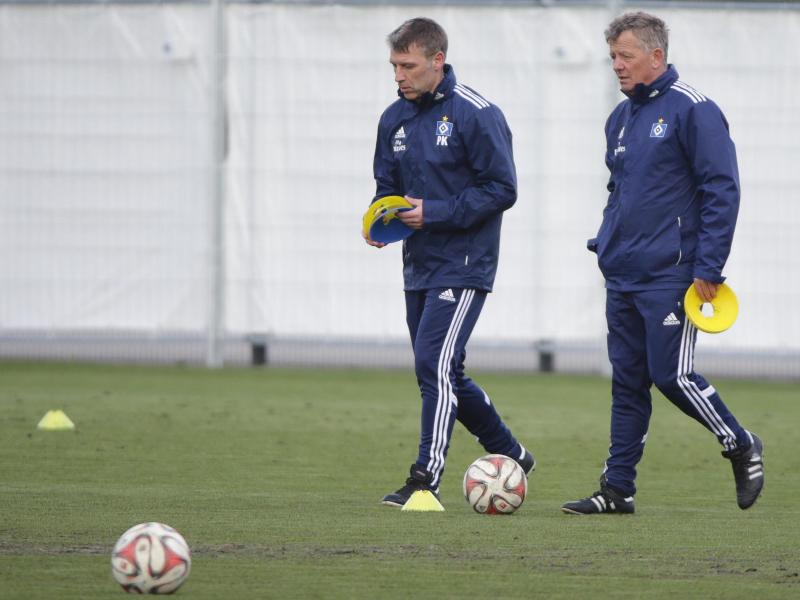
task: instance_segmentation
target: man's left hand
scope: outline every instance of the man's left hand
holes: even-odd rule
[[[413,198],[409,196],[405,196],[405,199],[415,207],[409,210],[399,211],[396,214],[397,218],[407,226],[412,229],[419,230],[423,228],[424,221],[423,214],[423,200],[421,199]]]
[[[706,302],[710,302],[716,295],[719,284],[714,283],[698,278],[694,278],[694,286],[700,299]]]

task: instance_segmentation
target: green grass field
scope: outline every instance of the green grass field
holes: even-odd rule
[[[464,468],[484,452],[470,435],[457,425],[441,490],[445,513],[408,513],[379,505],[380,496],[401,486],[416,452],[420,400],[411,371],[228,370],[19,363],[0,363],[0,596],[4,599],[120,598],[125,594],[110,577],[110,550],[121,532],[140,521],[159,520],[180,530],[193,549],[192,575],[177,595],[194,599],[303,598],[659,598],[800,598],[800,460],[797,449],[800,400],[797,384],[714,380],[714,384],[745,426],[759,433],[765,443],[766,493],[749,512],[737,509],[731,471],[712,435],[656,394],[647,451],[640,467],[636,515],[579,517],[561,514],[560,503],[594,492],[607,448],[610,382],[594,377],[476,374],[515,433],[536,455],[539,465],[529,482],[529,496],[515,516],[478,516],[465,503],[460,488]],[[62,408],[78,426],[71,432],[37,432],[36,423],[48,409]]]

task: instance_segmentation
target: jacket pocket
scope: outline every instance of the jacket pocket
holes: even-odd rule
[[[623,264],[624,244],[623,245],[619,219],[619,203],[615,201],[609,203],[604,209],[602,222],[595,238],[589,239],[587,243],[587,249],[597,254],[598,265],[601,271],[606,278],[624,268]]]
[[[640,243],[630,248],[629,256],[637,272],[647,277],[657,277],[671,270],[683,261],[683,254],[681,248],[681,238],[679,220],[676,219],[656,233],[650,237],[641,239]]]
[[[683,259],[682,246],[681,222],[681,218],[677,216],[676,223],[678,230],[678,244],[677,253],[678,251],[677,259],[674,265],[679,265]]]

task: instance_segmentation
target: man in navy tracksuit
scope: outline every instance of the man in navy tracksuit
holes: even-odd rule
[[[514,457],[527,473],[534,469],[534,456],[518,443],[501,419],[486,393],[464,374],[465,347],[496,275],[502,212],[514,205],[517,193],[511,134],[501,111],[475,91],[457,81],[452,67],[445,63],[448,39],[443,29],[431,19],[417,18],[404,23],[387,37],[399,98],[384,111],[379,123],[374,162],[377,191],[374,200],[389,195],[403,195],[415,207],[397,216],[415,232],[404,241],[403,254],[407,322],[414,352],[416,374],[422,398],[421,432],[418,455],[404,486],[383,498],[385,505],[403,506],[415,490],[430,490],[437,496],[453,426],[457,418],[489,452]],[[367,240],[369,244],[380,248],[383,244]]]
[[[687,287],[692,284],[705,302],[714,298],[731,246],[739,204],[739,182],[735,150],[724,115],[710,99],[680,80],[677,71],[667,63],[667,27],[659,18],[642,12],[624,14],[613,21],[605,32],[614,69],[627,99],[619,104],[608,119],[605,130],[607,140],[606,163],[610,171],[609,197],[597,238],[588,241],[606,280],[607,295],[608,353],[613,368],[612,387],[611,443],[599,491],[587,498],[562,505],[562,511],[573,514],[634,513],[636,465],[642,457],[651,411],[650,389],[653,384],[682,411],[710,430],[724,447],[723,456],[732,461],[739,508],[748,509],[759,496],[764,482],[761,439],[741,427],[712,385],[692,369],[697,329],[687,320],[682,302]]]

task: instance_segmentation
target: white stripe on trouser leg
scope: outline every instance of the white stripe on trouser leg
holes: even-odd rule
[[[685,318],[679,354],[679,362],[677,374],[677,381],[678,385],[692,405],[714,434],[723,438],[723,446],[729,450],[735,447],[735,436],[730,428],[726,425],[709,400],[694,382],[688,378],[688,374],[692,372],[693,364],[693,342],[697,329]]]
[[[711,385],[709,385],[706,389],[702,391],[702,395],[707,399],[708,399],[716,393],[716,392],[715,388]]]
[[[723,438],[723,444],[726,449],[732,449],[735,445],[735,437],[732,431],[724,422],[708,399],[702,393],[696,383],[688,379],[688,375],[693,369],[693,356],[692,349],[697,330],[687,319],[684,325],[680,350],[680,358],[677,381],[684,394],[715,435]]]
[[[434,484],[438,485],[439,476],[444,466],[448,424],[452,413],[452,406],[456,401],[450,378],[451,364],[456,341],[474,294],[473,290],[464,290],[462,294],[442,346],[437,367],[437,407],[434,420],[433,435],[431,443],[431,453],[427,469],[434,475]]]
[[[426,468],[433,474],[432,486],[438,486],[440,473],[443,468],[447,443],[447,430],[453,405],[456,401],[450,377],[455,344],[474,295],[474,290],[463,290],[462,294],[447,332],[439,357],[437,368],[437,403],[434,422],[429,461]]]
[[[715,393],[715,389],[710,385],[706,390],[701,391],[695,382],[689,382],[689,386],[695,394],[699,394],[700,398],[700,403],[704,406],[723,432],[725,436],[723,443],[727,449],[733,449],[736,445],[736,437],[734,433],[717,412],[710,400],[710,396]],[[692,350],[697,334],[697,328],[689,322],[691,329],[692,344],[689,347],[689,351],[687,355],[689,363],[689,368],[686,373],[693,372],[693,354]]]

